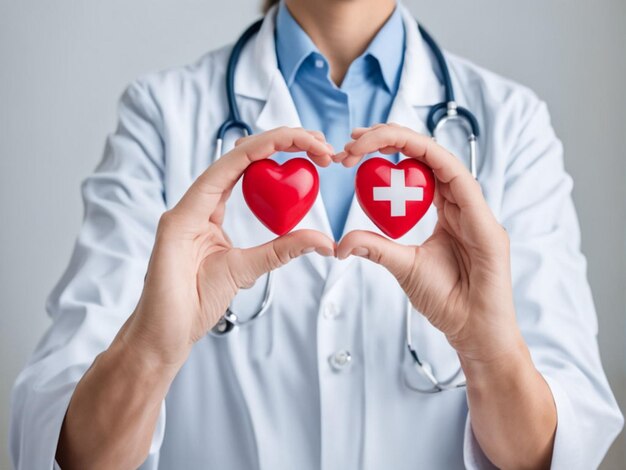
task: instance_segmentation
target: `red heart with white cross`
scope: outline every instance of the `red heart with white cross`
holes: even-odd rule
[[[274,161],[267,159],[252,163],[245,171],[242,183],[243,196],[248,206],[258,219],[272,232],[280,236],[286,234],[300,222],[314,204],[319,190],[319,177],[316,169],[311,162],[303,158],[293,158],[281,165]]]
[[[426,165],[414,159],[405,159],[396,164],[386,159],[377,157],[369,159],[361,164],[356,175],[356,195],[359,203],[365,213],[383,233],[393,239],[401,237],[417,224],[427,211],[433,200],[435,188],[435,178],[431,169]]]

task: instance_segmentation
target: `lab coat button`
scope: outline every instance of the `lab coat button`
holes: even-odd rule
[[[329,359],[330,364],[333,369],[337,371],[341,371],[350,365],[352,361],[351,353],[346,350],[340,350],[333,354]]]
[[[324,318],[329,319],[333,319],[340,315],[340,311],[334,303],[329,303],[324,307],[323,314]]]

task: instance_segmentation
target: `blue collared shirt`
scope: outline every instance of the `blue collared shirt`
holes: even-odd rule
[[[370,126],[387,120],[390,108],[398,88],[403,61],[405,42],[405,33],[400,11],[397,7],[365,51],[352,62],[340,87],[332,81],[328,62],[281,1],[276,18],[276,45],[279,68],[288,86],[304,128],[322,131],[337,152],[350,140],[351,130],[356,127]],[[348,169],[334,163],[327,168],[319,168],[321,194],[335,240],[341,238],[354,193],[354,179],[356,168]]]

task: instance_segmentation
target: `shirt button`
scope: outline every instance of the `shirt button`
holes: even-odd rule
[[[324,66],[324,61],[321,59],[316,59],[315,62],[315,67],[318,68],[323,68]]]
[[[337,371],[341,371],[350,365],[352,361],[352,358],[350,352],[346,350],[340,350],[330,356],[329,361],[332,368]]]
[[[340,312],[340,311],[336,305],[332,303],[327,303],[324,308],[323,313],[324,318],[329,319],[329,320],[334,319],[339,316]]]

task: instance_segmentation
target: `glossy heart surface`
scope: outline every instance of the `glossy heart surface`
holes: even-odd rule
[[[319,177],[316,169],[310,161],[303,158],[293,158],[281,165],[274,161],[267,159],[258,161],[251,164],[244,173],[242,184],[243,196],[248,206],[257,218],[270,230],[277,235],[284,235],[296,226],[304,217],[315,202],[319,189]]]
[[[433,172],[427,165],[411,158],[405,159],[396,164],[384,158],[376,157],[363,162],[357,171],[355,185],[357,200],[365,213],[381,231],[391,238],[396,239],[404,235],[417,224],[427,211],[433,200],[435,188],[435,180]]]

